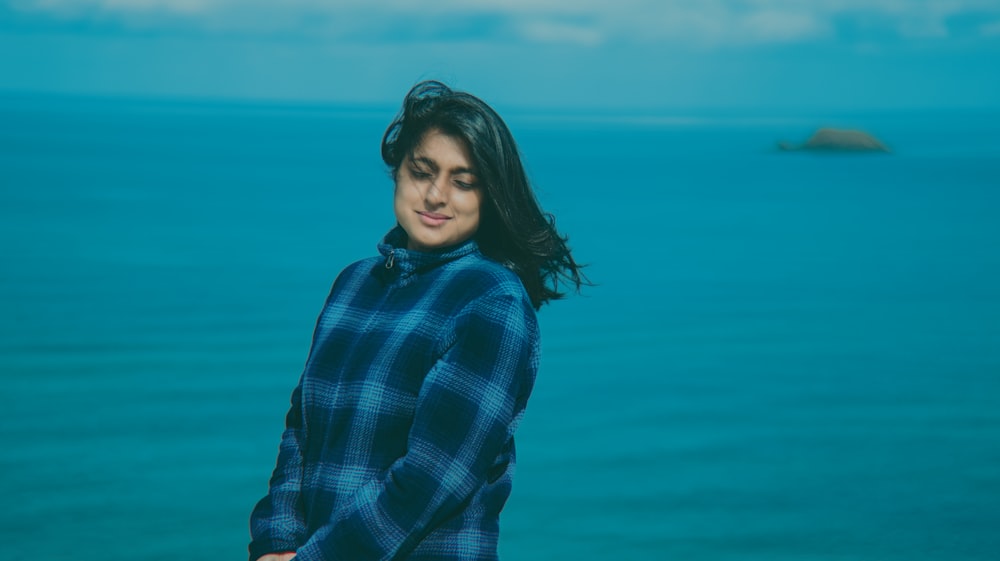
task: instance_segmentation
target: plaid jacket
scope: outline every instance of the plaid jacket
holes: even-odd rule
[[[517,275],[483,256],[473,240],[436,254],[405,250],[405,234],[397,226],[378,248],[382,255],[352,264],[338,276],[317,322],[312,347],[299,385],[295,388],[269,490],[251,514],[250,560],[270,552],[297,551],[296,561],[423,561],[496,560],[499,514],[510,492],[515,459],[513,434],[526,405],[538,366],[539,336],[534,309]]]

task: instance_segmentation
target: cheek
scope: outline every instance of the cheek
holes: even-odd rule
[[[395,182],[394,191],[394,200],[398,203],[396,204],[412,201],[416,196],[416,190],[413,184],[401,179]]]
[[[477,191],[465,192],[459,202],[463,213],[470,217],[475,217],[478,221],[478,218],[481,213],[482,197],[481,193]]]
[[[406,207],[406,189],[398,182],[394,185],[393,201],[393,205],[397,220],[401,217],[403,211]]]
[[[469,231],[473,233],[479,230],[482,225],[482,215],[483,211],[482,206],[482,197],[480,193],[470,194],[470,197],[468,201],[466,215],[468,219],[466,225]]]

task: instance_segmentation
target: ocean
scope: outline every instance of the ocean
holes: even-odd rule
[[[517,138],[542,205],[553,214],[595,286],[542,308],[543,358],[536,388],[518,435],[519,460],[513,492],[502,519],[501,557],[509,561],[668,560],[996,560],[1000,545],[1000,113],[951,111],[745,115],[732,111],[682,117],[564,114],[502,109]],[[346,264],[371,254],[393,222],[391,182],[379,158],[379,141],[395,107],[12,96],[0,97],[0,474],[0,531],[7,559],[80,560],[245,559],[248,512],[266,490],[291,390],[301,372],[315,319],[334,277]],[[826,155],[778,152],[778,140],[803,140],[820,125],[866,128],[892,147],[892,155]]]

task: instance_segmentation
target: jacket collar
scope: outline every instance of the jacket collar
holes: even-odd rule
[[[389,231],[378,246],[378,251],[385,258],[383,262],[387,273],[400,279],[404,279],[413,275],[436,267],[464,256],[478,252],[478,244],[472,238],[456,245],[431,251],[419,251],[407,249],[407,233],[398,225]]]

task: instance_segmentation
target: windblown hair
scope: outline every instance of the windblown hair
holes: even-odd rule
[[[501,263],[519,276],[536,309],[548,301],[562,298],[566,293],[560,290],[565,285],[576,291],[589,282],[572,256],[566,237],[557,233],[554,216],[543,212],[528,181],[515,141],[504,121],[488,104],[468,93],[456,91],[437,81],[423,81],[414,86],[405,98],[400,112],[388,127],[382,139],[381,153],[394,178],[406,156],[411,155],[427,132],[435,129],[464,141],[469,150],[483,194],[480,222],[475,238],[482,252],[488,257]]]

